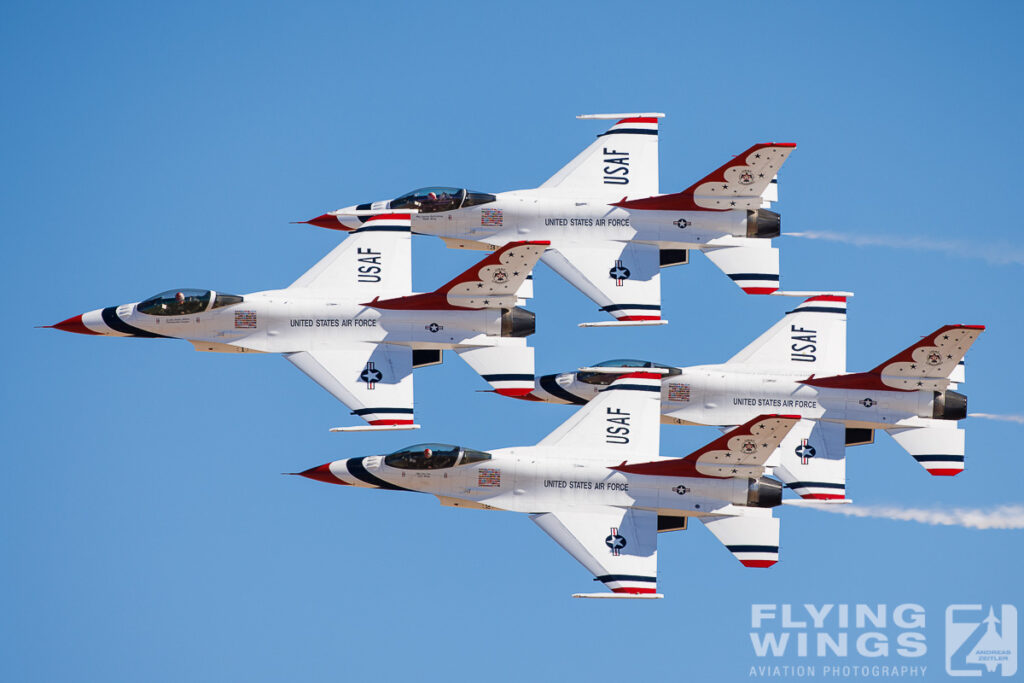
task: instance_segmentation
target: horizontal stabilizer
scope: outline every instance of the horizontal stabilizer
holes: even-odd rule
[[[715,239],[708,248],[704,249],[704,254],[739,287],[747,294],[771,294],[779,289],[780,279],[779,250],[771,245],[771,240],[751,238],[727,236]]]
[[[779,553],[780,523],[778,519],[770,516],[770,510],[752,510],[740,516],[716,516],[699,518],[713,535],[745,566],[763,568],[770,567],[778,561]]]
[[[888,432],[900,446],[913,456],[915,460],[931,474],[937,476],[955,476],[964,470],[965,431],[957,427],[957,422],[941,420],[932,420],[920,419],[925,426],[903,429],[893,429]]]
[[[456,353],[491,385],[496,392],[504,396],[519,397],[528,394],[533,390],[535,382],[534,371],[534,349],[526,345],[523,339],[502,339],[503,345],[482,347],[456,349]]]

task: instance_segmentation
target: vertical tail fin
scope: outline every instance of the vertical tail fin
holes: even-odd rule
[[[603,197],[611,200],[629,196],[645,197],[658,194],[658,119],[665,115],[660,113],[614,114],[586,115],[577,118],[619,118],[617,122],[539,188],[544,189],[555,188],[565,191],[571,191],[582,197]]]

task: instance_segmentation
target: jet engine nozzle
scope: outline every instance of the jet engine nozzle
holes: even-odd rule
[[[501,316],[501,336],[506,337],[526,337],[535,333],[535,313],[517,306],[511,309],[503,309]]]
[[[747,505],[751,507],[768,508],[774,507],[782,504],[782,496],[783,486],[782,482],[766,476],[762,476],[757,479],[748,479],[748,486]]]
[[[949,390],[942,392],[934,392],[933,409],[932,417],[935,419],[952,420],[959,420],[964,419],[967,415],[967,397],[959,392]]]
[[[762,208],[755,211],[751,210],[747,212],[747,237],[756,238],[772,238],[780,236],[781,232],[781,214]]]

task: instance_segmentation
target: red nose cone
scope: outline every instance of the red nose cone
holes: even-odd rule
[[[327,483],[342,485],[348,485],[333,475],[330,470],[330,462],[307,470],[297,474],[301,476]]]
[[[499,388],[494,391],[503,396],[532,401],[539,401],[542,400],[532,396],[533,388]]]
[[[304,223],[313,225],[324,228],[336,230],[348,231],[349,229],[340,222],[337,217],[329,214],[324,214],[322,215],[304,222]]]
[[[68,332],[91,335],[99,335],[100,333],[91,330],[84,325],[82,315],[77,315],[51,326],[53,328]]]

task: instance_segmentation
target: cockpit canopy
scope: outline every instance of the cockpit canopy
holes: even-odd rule
[[[641,369],[644,368],[656,368],[669,371],[666,376],[682,374],[679,369],[672,367],[647,361],[632,359],[614,359],[595,364],[590,367],[624,367]],[[610,385],[617,377],[617,375],[611,374],[592,372],[578,372],[576,380],[586,383],[597,385]]]
[[[183,315],[194,314],[204,312],[208,308],[212,309],[244,302],[244,297],[236,295],[216,292],[210,290],[184,289],[178,290],[168,290],[148,298],[138,304],[136,310],[144,314],[162,316]]]
[[[443,469],[490,460],[492,456],[488,453],[460,447],[455,445],[436,443],[424,443],[407,447],[394,452],[384,457],[384,464],[394,468],[418,470]]]
[[[448,211],[492,202],[496,200],[496,196],[492,194],[470,191],[463,188],[443,187],[426,187],[411,191],[389,202],[388,209],[415,209],[422,213],[428,213]]]

